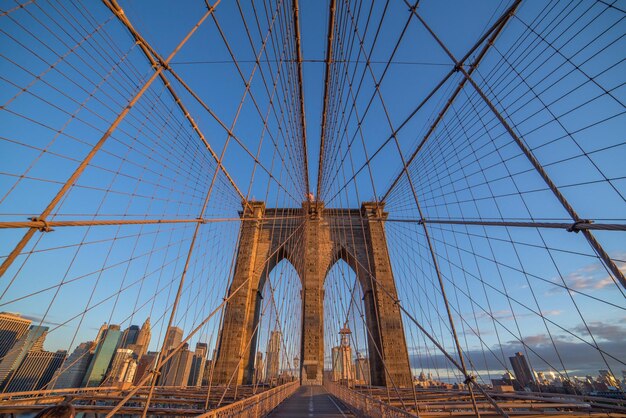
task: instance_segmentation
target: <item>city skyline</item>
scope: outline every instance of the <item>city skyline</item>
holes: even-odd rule
[[[89,346],[87,352],[91,353],[87,365],[92,366],[91,362],[97,340],[102,333],[106,336],[105,329],[110,326],[106,324],[101,326],[94,341],[81,342],[77,344],[74,351],[52,347],[44,347],[46,340],[47,332],[49,328],[36,325],[30,325],[32,320],[15,313],[0,312],[0,319],[9,316],[11,320],[19,330],[16,343],[23,340],[28,341],[24,343],[30,346],[36,345],[36,349],[45,352],[45,348],[57,353],[66,352],[65,357],[60,361],[65,361],[76,351],[81,351],[81,347]],[[148,351],[148,346],[137,340],[143,330],[143,339],[147,338],[148,343],[152,343],[157,350],[161,343],[157,341],[150,341],[151,330],[150,325],[150,319],[148,316],[141,327],[137,325],[130,325],[122,331],[117,324],[110,324],[115,327],[117,341],[120,347],[131,348],[137,355],[137,350],[145,355]],[[260,358],[263,363],[263,378],[259,382],[266,381],[270,375],[275,379],[279,374],[277,367],[284,361],[279,357],[282,343],[280,331],[271,331],[264,357]],[[182,379],[190,386],[196,386],[190,382],[202,381],[204,375],[198,371],[204,367],[197,358],[199,357],[197,353],[199,349],[207,355],[201,356],[207,366],[211,360],[208,356],[208,348],[206,343],[196,342],[196,354],[186,349],[188,358],[183,363],[187,369],[182,372],[187,378],[172,378],[178,385],[182,385]],[[596,376],[594,381],[598,380],[599,374],[603,369],[581,363],[579,368],[564,372],[555,369],[545,368],[530,369],[533,382],[536,378],[538,373],[542,375],[551,374],[556,375],[561,381],[569,379],[573,381],[589,380],[588,376]],[[3,362],[4,358],[0,361],[0,381],[4,380],[5,373],[15,372],[28,351],[9,349],[6,356],[8,360],[12,360],[12,356],[20,356],[16,366],[9,366]],[[166,352],[175,346],[180,344],[184,335],[181,328],[173,326],[166,334],[165,341]],[[511,361],[511,368],[498,370],[494,368],[488,369],[483,373],[479,372],[485,382],[489,382],[493,376],[500,374],[505,375],[509,373],[516,376],[515,367]],[[412,361],[411,368],[414,379],[424,373],[439,375],[439,369],[418,368]],[[111,378],[108,372],[116,353],[109,352],[106,361],[105,375],[101,374],[95,379],[103,382]],[[357,360],[361,355],[359,351],[353,353],[349,350],[348,356],[352,358],[351,363],[352,369],[350,373],[356,377],[356,366]],[[448,383],[458,383],[461,379],[457,377],[441,376],[441,380]],[[349,343],[350,338],[348,334],[341,337],[342,344]],[[50,380],[56,381],[66,379],[55,374]],[[66,386],[75,387],[89,384],[81,379],[77,386]],[[4,340],[0,336],[0,347],[5,347]],[[335,364],[334,352],[329,354]],[[176,356],[175,360],[177,364],[181,362],[180,358]],[[618,378],[620,369],[614,375]],[[138,366],[137,362],[133,366],[134,370]],[[55,387],[59,388],[63,385],[55,384]],[[280,360],[273,361],[273,356]],[[270,366],[274,372],[269,372]],[[186,343],[184,347],[190,347]],[[366,360],[366,356],[360,358]],[[153,350],[152,355],[157,352]],[[277,354],[273,354],[276,349]],[[32,334],[34,329],[36,333]],[[335,366],[330,368],[334,370]]]
[[[148,350],[150,343],[160,347],[160,342],[151,340],[152,329],[149,316],[141,325],[131,325],[124,329],[116,324],[102,324],[92,340],[81,342],[72,350],[46,351],[45,343],[48,328],[30,324],[33,322],[17,313],[0,312],[0,346],[7,352],[0,359],[0,392],[61,389],[101,386],[118,386],[126,388],[138,383],[155,364],[159,352]],[[194,351],[189,351],[189,343],[183,343],[183,330],[173,325],[167,330],[162,351],[166,356],[178,348],[178,352],[164,364],[162,377],[158,379],[158,386],[194,387],[205,386],[210,383],[213,359],[207,343],[197,341]],[[272,331],[265,354],[268,360],[266,365],[262,352],[258,353],[263,370],[258,384],[272,383],[276,384],[282,375],[284,361],[281,357],[282,336],[280,331]]]

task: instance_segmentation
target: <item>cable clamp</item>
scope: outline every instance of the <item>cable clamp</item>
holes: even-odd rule
[[[593,223],[593,221],[588,219],[583,219],[573,223],[567,230],[569,232],[573,232],[577,233],[581,231],[580,225],[584,224],[589,225]]]
[[[54,230],[51,228],[46,220],[37,218],[38,217],[32,217],[27,219],[31,220],[29,221],[36,222],[40,222],[44,224],[40,227],[38,227],[38,230],[41,232],[50,232]]]
[[[458,63],[454,66],[453,71],[456,72],[460,71],[462,66],[462,63],[458,62],[460,63]]]
[[[475,383],[476,379],[476,376],[469,374],[471,375],[467,375],[466,379],[464,380],[464,384],[467,385],[469,385],[471,383]]]
[[[421,218],[423,219],[419,219],[417,222],[418,225],[423,225],[425,223],[425,219]]]
[[[160,376],[162,373],[159,371],[155,369],[153,369],[152,368],[151,373],[156,376]]]

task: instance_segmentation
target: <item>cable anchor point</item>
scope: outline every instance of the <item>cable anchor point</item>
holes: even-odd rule
[[[27,219],[31,220],[30,221],[44,224],[41,226],[34,226],[41,232],[50,232],[54,231],[54,229],[50,227],[47,221],[43,219],[39,219],[38,217],[31,217]]]
[[[476,381],[476,377],[477,376],[469,374],[471,375],[467,375],[466,379],[464,380],[464,384],[469,386],[470,383],[475,383]]]
[[[568,228],[567,227],[567,232],[573,232],[578,233],[583,229],[585,229],[580,227],[580,225],[589,225],[593,223],[593,221],[588,219],[583,219],[575,222]]]

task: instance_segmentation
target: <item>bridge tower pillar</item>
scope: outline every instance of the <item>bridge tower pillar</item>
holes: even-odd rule
[[[261,297],[259,286],[260,276],[255,270],[259,262],[264,263],[267,250],[267,244],[262,236],[262,219],[265,213],[265,206],[264,202],[249,201],[241,213],[242,222],[239,239],[238,249],[233,278],[228,295],[231,299],[227,303],[225,310],[219,341],[219,345],[213,373],[213,381],[219,384],[227,384],[238,385],[251,383],[254,375],[254,358],[256,351],[256,338],[252,337],[256,330],[256,326],[259,320]]]
[[[330,262],[330,253],[331,247],[330,230],[327,221],[322,217],[324,206],[322,202],[303,202],[303,211],[307,217],[305,227],[304,270],[302,280],[302,326],[301,349],[301,383],[305,385],[309,384],[322,385],[324,364],[324,281],[326,273],[326,268]]]
[[[400,309],[397,303],[398,296],[389,256],[384,223],[388,215],[384,210],[384,203],[364,202],[361,208],[361,215],[364,220],[362,245],[366,247],[366,254],[356,248],[354,252],[358,258],[356,271],[363,288],[366,322],[368,337],[368,344],[371,379],[372,385],[385,386],[410,387],[412,382],[407,346],[402,322]]]

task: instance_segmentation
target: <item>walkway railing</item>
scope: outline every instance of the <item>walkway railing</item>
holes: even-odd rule
[[[396,417],[400,418],[413,417],[417,417],[417,415],[411,413],[396,407],[390,406],[384,402],[359,392],[353,390],[345,386],[337,384],[325,378],[324,385],[327,391],[339,399],[345,404],[358,416],[373,418],[376,417]]]
[[[53,397],[60,397],[81,395],[95,393],[114,392],[112,391],[120,392],[120,389],[115,387],[109,386],[111,387],[97,387],[79,388],[57,389],[41,390],[1,393],[0,396],[0,405],[7,403],[11,403],[15,404],[20,403],[24,404],[33,403],[36,401]]]
[[[234,417],[258,417],[263,416],[270,412],[275,408],[283,401],[294,393],[300,385],[298,380],[277,387],[247,398],[219,408],[210,411],[197,417],[198,418],[211,418]]]

